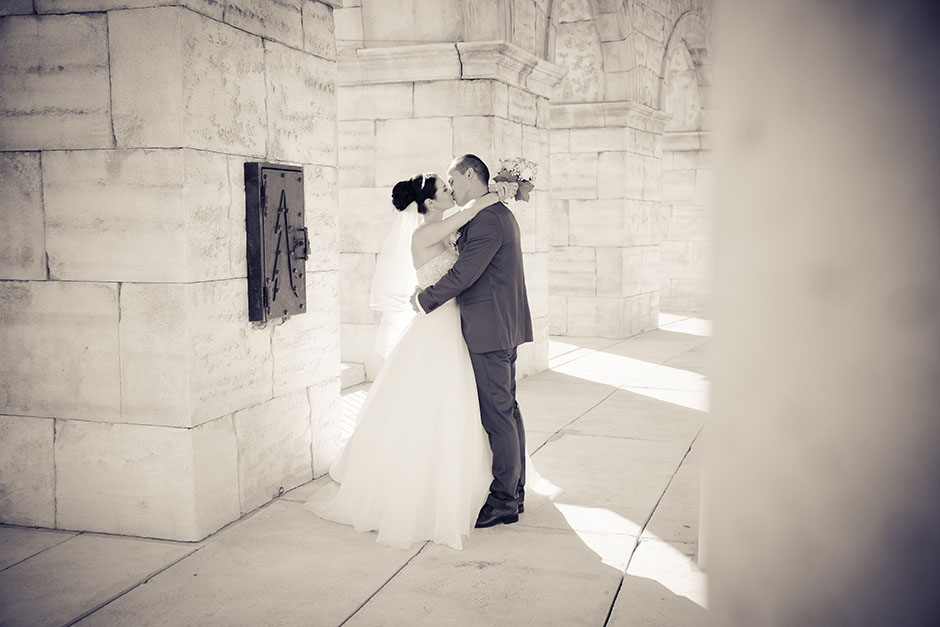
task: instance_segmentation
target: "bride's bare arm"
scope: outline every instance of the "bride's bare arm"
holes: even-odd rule
[[[491,192],[479,198],[471,200],[467,205],[453,215],[438,222],[423,225],[413,234],[413,247],[422,248],[430,246],[440,241],[466,224],[476,216],[479,211],[499,201],[498,194]]]

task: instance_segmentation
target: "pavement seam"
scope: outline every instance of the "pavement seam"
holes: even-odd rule
[[[83,532],[73,532],[74,534],[36,552],[24,558],[1,569],[0,572],[1,573],[45,552],[65,542],[81,535],[83,535]],[[36,529],[39,531],[48,531],[44,529]]]
[[[115,595],[114,596],[66,623],[63,627],[69,627],[83,620],[123,596],[140,586],[146,584],[153,578],[192,555],[205,545],[198,547],[158,569],[150,573],[145,577]]]
[[[427,547],[430,541],[425,541],[423,545],[398,569],[381,585],[358,607],[345,619],[340,623],[338,627],[342,627],[344,625],[350,620],[399,574],[414,559]]]

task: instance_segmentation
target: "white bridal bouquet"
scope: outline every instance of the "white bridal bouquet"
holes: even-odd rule
[[[501,159],[499,163],[499,170],[493,180],[497,182],[504,181],[518,184],[518,189],[514,197],[515,200],[528,201],[530,192],[534,189],[534,181],[539,169],[536,164],[520,157],[512,159]]]

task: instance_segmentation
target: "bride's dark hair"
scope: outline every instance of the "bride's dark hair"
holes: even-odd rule
[[[409,179],[396,183],[392,190],[392,203],[398,211],[403,211],[413,202],[417,202],[419,214],[424,214],[428,211],[425,202],[429,199],[434,198],[437,192],[436,175],[432,174],[417,174]]]

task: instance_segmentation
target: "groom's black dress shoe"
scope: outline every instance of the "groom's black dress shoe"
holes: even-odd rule
[[[493,526],[499,524],[510,524],[518,522],[518,513],[511,513],[499,512],[487,503],[481,510],[474,528],[484,528]]]
[[[518,508],[518,514],[520,514],[524,513],[524,505],[523,503],[519,503]]]

